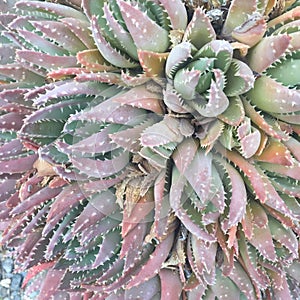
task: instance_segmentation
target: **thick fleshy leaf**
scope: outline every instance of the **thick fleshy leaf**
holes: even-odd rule
[[[278,16],[272,20],[271,19],[268,23],[268,28],[271,28],[276,26],[276,25],[281,23],[282,24],[286,22],[288,22],[292,20],[299,19],[300,12],[300,8],[299,7],[295,7],[295,8],[288,11]]]
[[[72,32],[64,23],[56,21],[50,21],[44,20],[42,21],[33,21],[32,23],[36,28],[69,52],[69,53],[74,55],[79,51],[83,50],[86,48],[85,46],[77,36],[77,35]]]
[[[0,71],[1,77],[5,77],[7,81],[8,80],[12,80],[20,82],[32,81],[37,83],[41,81],[41,77],[25,68],[20,64],[16,63],[12,64],[0,65]]]
[[[174,47],[170,52],[167,60],[165,70],[167,77],[172,78],[181,65],[182,64],[186,63],[192,57],[192,53],[196,50],[191,43],[187,42],[182,42]]]
[[[50,14],[57,15],[63,17],[71,17],[79,19],[86,21],[86,17],[80,12],[73,8],[69,6],[59,4],[55,3],[46,2],[34,1],[30,1],[30,3],[27,1],[21,0],[23,1],[18,1],[17,5],[16,3],[16,8],[24,10],[32,11],[39,10],[46,12]]]
[[[250,241],[251,244],[258,249],[262,256],[271,261],[276,261],[277,257],[276,258],[275,248],[272,239],[271,233],[268,227],[264,228],[259,228],[255,227],[253,231],[253,235],[251,240]]]
[[[186,29],[183,37],[183,41],[188,41],[192,43],[197,49],[199,49],[207,43],[215,39],[216,39],[216,34],[210,20],[206,15],[203,9],[199,7],[195,9],[192,20],[191,20]]]
[[[128,266],[135,262],[130,259],[135,257],[127,254],[129,254],[129,252],[133,252],[137,255],[139,255],[140,251],[142,251],[143,246],[145,237],[147,233],[148,228],[148,224],[147,224],[145,219],[145,222],[143,222],[139,224],[135,224],[134,228],[128,233],[124,236],[123,237],[122,245],[120,254],[120,258],[126,257],[126,265]],[[123,226],[122,229],[123,231]]]
[[[159,0],[159,1],[163,6],[167,12],[168,15],[170,19],[173,31],[174,30],[184,30],[186,29],[187,21],[187,17],[186,10],[182,1],[176,0]]]
[[[179,173],[178,169],[173,168],[172,179],[172,185],[170,191],[170,205],[174,211],[175,214],[178,218],[188,230],[198,238],[211,242],[215,241],[215,237],[210,234],[203,228],[203,224],[201,224],[201,220],[198,219],[194,220],[193,219],[197,213],[189,204],[190,212],[195,215],[191,215],[181,206],[183,205],[182,200],[186,203],[187,199],[183,198],[183,192],[186,181],[185,177]]]
[[[80,188],[77,184],[72,184],[67,186],[59,193],[55,199],[54,203],[53,203],[49,212],[47,218],[50,221],[53,216],[59,215],[59,213],[62,213],[72,207],[80,201],[84,199],[88,196],[87,193],[82,192]]]
[[[61,22],[65,24],[77,37],[87,48],[92,49],[96,46],[91,36],[91,34],[89,28],[89,22],[76,18],[72,17],[66,18],[68,17],[61,19]]]
[[[91,177],[102,178],[108,177],[112,175],[116,174],[126,167],[129,162],[129,154],[126,150],[123,153],[111,159],[105,160],[100,160],[85,158],[81,158],[71,157],[71,160],[75,168],[79,169],[81,173],[85,174]]]
[[[220,299],[224,297],[224,298],[233,299],[238,299],[240,296],[240,291],[238,287],[233,283],[229,277],[225,276],[218,270],[215,284],[211,286],[211,288],[215,295],[216,296]]]
[[[142,133],[141,138],[141,143],[143,146],[147,146],[151,147],[158,146],[166,144],[173,142],[177,143],[182,141],[183,139],[183,135],[179,132],[180,120],[170,117],[166,116],[161,122],[155,124],[150,127],[149,127]],[[174,129],[175,128],[179,131],[175,131]]]
[[[233,271],[229,274],[230,279],[237,285],[247,298],[249,300],[255,300],[257,299],[253,285],[248,275],[240,263],[236,262],[235,261]]]
[[[98,72],[106,71],[110,71],[115,69],[115,67],[111,66],[103,57],[98,50],[99,49],[87,49],[89,50],[84,50],[77,53],[76,57],[79,63],[86,68],[91,71],[100,71]]]
[[[195,271],[210,285],[214,284],[215,280],[215,263],[217,248],[217,243],[205,243],[204,241],[197,238],[193,235],[191,237],[191,244],[194,261]]]
[[[244,63],[239,60],[235,59],[233,59],[231,64],[229,68],[226,73],[226,86],[224,90],[225,94],[230,97],[237,96],[241,94],[243,94],[252,88],[253,88],[255,79],[253,73],[253,71]]]
[[[182,289],[182,283],[177,272],[167,269],[164,269],[160,270],[159,275],[161,282],[161,298],[164,299],[169,299],[167,298],[174,299],[180,299],[180,297]]]
[[[139,61],[144,71],[148,77],[155,77],[159,76],[160,77],[164,75],[164,68],[168,54],[169,53],[158,53],[145,50],[140,50],[139,48],[138,53],[138,55]]]
[[[27,171],[32,169],[33,165],[37,158],[37,154],[33,154],[25,157],[16,158],[11,160],[4,160],[0,161],[0,167],[1,169],[0,174],[8,174],[23,173]]]
[[[190,165],[196,155],[198,147],[199,146],[198,141],[192,138],[188,138],[183,141],[183,142],[179,144],[175,151],[173,155],[173,159],[177,167],[181,174],[184,174],[190,172],[190,169],[188,169],[189,165]]]
[[[247,97],[250,101],[260,109],[272,113],[280,113],[283,111],[286,113],[292,112],[296,112],[300,110],[300,94],[299,90],[294,90],[282,85],[274,80],[268,77],[263,75],[255,81],[254,89],[253,89],[247,93]]]
[[[290,166],[294,165],[292,156],[287,147],[282,143],[277,140],[269,138],[268,143],[260,155],[256,156],[256,159],[259,161],[282,165],[283,166]]]
[[[291,166],[285,166],[277,164],[269,163],[263,163],[262,165],[263,169],[279,174],[293,178],[297,180],[300,180],[300,167],[299,165]]]
[[[238,96],[234,96],[236,97],[230,97],[229,100],[229,105],[225,111],[217,117],[221,120],[227,124],[234,126],[238,126],[241,123],[245,116],[245,112],[243,104],[240,97]]]
[[[240,140],[240,148],[241,146],[240,152],[242,153],[243,157],[247,158],[247,159],[251,157],[255,154],[256,154],[261,144],[261,135],[260,131],[255,128],[252,128],[253,132],[252,132],[248,134]]]
[[[117,131],[118,132],[120,128],[118,125],[111,124],[101,130],[97,133],[95,133],[83,139],[77,143],[72,144],[67,146],[66,152],[73,156],[74,156],[78,153],[86,154],[89,153],[93,154],[98,153],[102,153],[111,151],[117,148],[117,145],[111,142],[109,135]],[[64,146],[60,143],[60,147],[63,152],[64,150]]]
[[[113,230],[105,235],[104,239],[99,248],[99,252],[97,254],[94,262],[93,263],[93,268],[95,268],[102,265],[103,264],[112,257],[120,246],[121,238],[121,236],[119,230]],[[80,270],[80,269],[81,268],[77,269]]]
[[[147,217],[147,216],[152,210],[154,206],[153,200],[151,195],[147,193],[144,197],[138,196],[138,202],[134,203],[135,200],[133,195],[135,191],[133,191],[131,195],[128,191],[129,195],[126,195],[124,213],[122,223],[122,235],[123,237],[127,235],[132,229],[139,225],[140,222],[151,222],[152,218],[153,217]]]
[[[267,23],[264,16],[257,12],[252,13],[254,14],[248,16],[244,23],[243,23],[239,26],[234,28],[232,32],[232,37],[238,41],[252,47],[260,41],[263,37],[266,31],[267,27]]]
[[[282,57],[287,50],[289,46],[290,41],[290,37],[287,35],[279,35],[273,36],[266,37],[250,52],[249,56],[249,64],[252,69],[257,72],[260,73],[264,71],[269,67],[277,60]]]
[[[171,208],[168,199],[169,194],[165,192],[165,187],[167,175],[165,170],[162,170],[160,174],[157,177],[154,184],[154,206],[155,204],[154,213],[154,222],[150,231],[154,232],[154,237],[158,239],[158,240],[162,240],[171,225],[171,222],[174,223],[175,216],[170,215]]]
[[[62,269],[57,269],[53,268],[48,271],[46,276],[47,278],[42,285],[41,288],[40,296],[39,296],[38,300],[42,300],[45,297],[51,298],[54,295],[58,288],[59,284],[63,278],[63,277],[66,272],[66,270]]]
[[[253,249],[251,251],[251,248],[247,248],[247,245],[244,239],[245,238],[240,238],[239,241],[239,247],[242,261],[247,272],[253,283],[254,284],[256,285],[261,289],[267,288],[270,284],[270,280],[266,273],[260,268],[258,268],[257,264],[253,256],[252,257]]]
[[[133,128],[126,129],[110,134],[109,136],[112,142],[118,145],[131,152],[138,152],[141,148],[140,138],[143,131],[150,126],[154,124],[155,120],[150,119],[146,121],[140,125],[138,125]],[[125,140],[124,136],[128,137]]]
[[[190,163],[184,174],[188,181],[191,185],[199,197],[202,203],[206,203],[209,199],[211,195],[210,191],[211,187],[212,178],[212,157],[210,154],[206,154],[201,150],[199,149]]]
[[[159,271],[163,263],[166,259],[171,248],[173,244],[174,234],[170,234],[168,237],[157,245],[154,251],[148,260],[145,265],[143,265],[141,269],[131,280],[125,288],[129,289],[137,285],[154,277]]]
[[[35,105],[39,106],[40,105],[46,104],[49,100],[62,97],[79,95],[83,94],[84,95],[96,95],[100,93],[101,91],[105,86],[100,83],[90,82],[84,82],[82,83],[71,80],[67,80],[67,81],[55,85],[50,87],[49,89],[45,88],[45,92],[37,97],[34,101]]]
[[[208,99],[208,103],[204,105],[204,106],[197,109],[199,113],[203,116],[208,117],[216,117],[227,109],[229,105],[229,101],[226,95],[222,89],[220,81],[221,81],[222,75],[221,71],[217,70],[214,71],[216,81],[212,81],[210,86]]]
[[[277,270],[270,270],[269,268],[268,273],[272,281],[273,292],[273,296],[278,299],[292,299],[291,292],[290,294],[290,289],[288,283],[285,273],[281,271],[281,272]]]
[[[257,198],[263,203],[265,203],[270,206],[285,214],[289,215],[293,214],[286,205],[275,189],[271,182],[265,174],[260,170],[258,166],[255,166],[251,164],[235,152],[231,151],[225,151],[220,148],[218,150],[241,169],[249,179],[253,188]]]
[[[214,63],[214,67],[219,69],[225,73],[231,65],[231,61],[233,57],[233,49],[231,45],[228,41],[224,40],[212,40],[212,41],[203,46],[195,55],[196,58],[202,57],[215,58]]]
[[[129,105],[133,107],[141,108],[152,111],[159,115],[163,113],[163,109],[161,101],[161,95],[158,93],[152,92],[144,85],[136,87],[135,87],[124,93],[119,96],[117,96],[112,100],[119,103]]]
[[[99,25],[98,20],[95,16],[93,16],[91,26],[92,24],[92,31],[95,42],[100,52],[105,59],[107,61],[111,64],[118,67],[125,68],[131,68],[137,66],[137,64],[136,63],[131,61],[122,54],[117,50],[112,47],[105,39],[101,31],[101,29]]]
[[[285,132],[284,132],[280,129],[278,124],[276,124],[275,120],[270,119],[268,116],[263,116],[262,114],[255,110],[255,109],[247,100],[243,99],[242,99],[245,111],[248,117],[252,119],[250,120],[266,133],[270,136],[271,136],[279,140],[284,139],[284,140],[288,138]]]
[[[187,113],[188,111],[188,109],[182,106],[182,99],[180,95],[175,89],[170,86],[172,85],[167,84],[167,88],[164,90],[163,91],[163,99],[166,106],[173,111],[177,113]]]
[[[89,110],[80,112],[74,116],[70,117],[69,121],[86,120],[92,122],[103,122],[130,125],[134,126],[143,122],[146,116],[143,110],[138,108],[132,107],[128,105],[123,105],[114,100],[114,96]],[[116,99],[119,98],[117,94]]]
[[[231,3],[225,23],[223,27],[222,33],[226,36],[231,34],[234,29],[239,26],[247,20],[247,15],[250,15],[255,12],[256,6],[256,2],[255,0],[245,1],[233,0]]]
[[[20,129],[22,125],[24,117],[25,116],[15,112],[9,112],[9,113],[2,115],[0,115],[0,128],[2,131],[5,130],[11,130],[16,131]]]
[[[76,234],[94,224],[97,223],[105,217],[110,216],[113,212],[117,210],[117,206],[115,200],[115,196],[109,191],[105,191],[101,193],[94,195],[90,198],[88,203],[80,214],[77,218],[72,230]]]
[[[195,98],[196,90],[201,73],[199,70],[194,70],[180,69],[176,74],[174,80],[174,86],[176,90],[183,98],[187,100],[191,100]]]
[[[134,42],[129,32],[125,30],[124,29],[121,24],[117,22],[117,21],[114,17],[112,12],[109,8],[107,4],[105,3],[103,8],[104,12],[104,17],[106,20],[107,24],[110,28],[110,30],[114,36],[114,37],[121,45],[121,46],[126,53],[132,58],[136,60],[138,59],[137,50],[137,46]]]
[[[273,239],[278,242],[289,250],[293,257],[297,257],[297,238],[294,232],[289,228],[285,228],[280,222],[273,218],[269,218],[269,224],[270,230],[272,234]]]
[[[118,2],[123,18],[130,33],[138,49],[150,51],[155,52],[164,52],[168,49],[169,45],[169,41],[168,32],[164,29],[158,25],[146,15],[138,9],[127,2],[120,0]],[[146,34],[147,38],[144,37]]]
[[[224,167],[230,179],[230,186],[231,184],[230,190],[231,194],[229,208],[228,219],[225,219],[222,223],[222,229],[226,232],[230,228],[237,225],[241,221],[244,216],[246,211],[247,197],[246,188],[243,180],[239,173],[230,164],[225,161],[218,159]]]

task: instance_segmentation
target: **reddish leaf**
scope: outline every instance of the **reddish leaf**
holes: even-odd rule
[[[161,269],[159,273],[159,275],[161,282],[161,299],[180,299],[180,297],[182,290],[182,283],[179,276],[178,272],[168,269]]]
[[[238,172],[229,164],[223,160],[219,160],[225,168],[228,175],[229,175],[231,188],[231,196],[230,200],[229,209],[228,219],[222,220],[222,229],[226,232],[230,228],[237,225],[241,221],[245,214],[246,210],[247,199],[247,195],[245,186],[244,181]]]
[[[270,287],[270,281],[266,274],[262,270],[262,269],[257,266],[255,259],[252,255],[253,250],[250,254],[249,250],[250,252],[245,240],[242,236],[239,240],[240,255],[240,259],[239,260],[242,265],[249,275],[255,285],[260,289],[266,289],[269,285]]]
[[[104,178],[116,174],[124,169],[128,165],[129,161],[129,153],[126,151],[120,154],[120,155],[108,160],[100,160],[85,158],[81,158],[71,157],[71,161],[74,167],[81,171],[79,172],[87,175],[91,177],[100,178]]]
[[[230,279],[235,283],[244,294],[247,298],[249,300],[255,300],[257,299],[253,285],[248,275],[241,265],[237,262],[234,262],[234,267],[229,275]]]
[[[209,18],[205,13],[204,9],[199,7],[197,7],[194,11],[194,13],[192,19],[186,28],[184,28],[185,32],[184,36],[183,37],[183,41],[189,41],[198,49],[202,48],[204,45],[213,40],[216,39],[216,34],[214,29]]]
[[[122,68],[131,68],[136,66],[137,64],[134,62],[128,59],[117,50],[112,47],[105,39],[102,33],[96,16],[92,16],[91,19],[92,31],[95,42],[100,52],[106,61],[107,61],[113,65]]]
[[[138,49],[151,51],[156,52],[164,52],[168,49],[169,45],[168,31],[167,31],[161,27],[155,22],[136,7],[131,4],[131,3],[119,0],[118,3],[123,18],[126,24],[128,30],[133,38],[134,42]],[[143,38],[146,34],[147,38]]]
[[[138,256],[140,251],[142,250],[143,245],[145,237],[147,233],[148,228],[148,224],[146,222],[142,222],[136,226],[128,233],[123,237],[122,246],[120,254],[120,258],[125,258],[123,257],[127,256],[126,260],[126,265],[128,266],[132,264],[134,262],[129,260],[127,255],[128,255],[129,252],[134,252]]]
[[[261,73],[269,67],[277,60],[282,57],[287,50],[291,39],[288,35],[282,34],[279,35],[275,35],[264,37],[252,50],[248,56],[249,62],[250,67],[256,72]]]
[[[191,248],[193,256],[194,261],[195,271],[200,275],[201,275],[205,282],[210,285],[214,284],[215,280],[215,265],[217,250],[217,243],[205,243],[204,241],[197,238],[193,235],[191,235]]]
[[[277,140],[270,138],[269,137],[267,146],[264,149],[261,154],[255,157],[255,159],[259,161],[266,162],[274,164],[278,164],[286,166],[291,166],[293,163],[293,159],[290,152],[286,146],[281,142]]]
[[[173,244],[174,238],[174,233],[172,233],[164,240],[157,245],[154,251],[150,257],[147,261],[142,267],[140,271],[134,276],[128,284],[127,283],[126,289],[129,289],[142,283],[143,282],[148,280],[152,278],[158,273],[161,268],[163,263],[166,259],[170,251]]]
[[[111,66],[102,56],[99,52],[98,49],[87,49],[89,50],[85,50],[78,52],[76,56],[79,63],[83,66],[89,71],[96,71],[101,72],[106,71],[110,71],[115,69],[115,67]]]
[[[38,297],[38,300],[50,299],[56,292],[66,272],[66,270],[62,269],[53,269],[53,268],[48,271],[46,276],[41,287],[40,293]]]
[[[143,50],[138,50],[138,55],[139,61],[147,77],[160,77],[164,75],[164,68],[168,54],[169,53],[159,53]]]
[[[157,114],[162,114],[163,112],[162,102],[161,95],[158,93],[149,91],[145,85],[135,87],[124,93],[119,96],[113,97],[113,101],[123,104],[129,105],[133,107],[141,108],[155,112]]]
[[[76,57],[72,56],[58,56],[50,55],[45,53],[28,50],[18,50],[17,52],[17,56],[20,61],[24,61],[28,63],[36,65],[43,68],[51,70],[56,69],[60,67],[64,68],[77,66],[77,64]]]
[[[54,216],[60,215],[60,213],[70,209],[73,205],[84,199],[88,196],[88,194],[83,192],[78,184],[72,184],[65,187],[61,190],[60,188],[57,190],[61,191],[57,196],[54,201],[48,214],[47,219],[48,223]]]
[[[104,217],[109,216],[115,211],[116,211],[118,207],[115,201],[115,197],[113,193],[109,191],[105,191],[101,193],[94,195],[90,198],[88,203],[80,214],[77,218],[75,223],[73,227],[73,233],[76,234],[103,219]]]
[[[250,241],[251,244],[256,247],[261,254],[267,259],[271,261],[275,261],[277,260],[277,256],[275,252],[275,248],[273,242],[271,232],[268,226],[262,228],[254,227],[253,231],[253,235]]]
[[[111,231],[105,235],[104,239],[99,248],[99,252],[97,254],[93,263],[92,268],[97,268],[97,267],[102,265],[110,259],[112,255],[116,254],[115,253],[118,249],[120,245],[121,241],[121,236],[119,230],[114,230],[112,231]],[[76,270],[80,271],[80,267]]]
[[[26,276],[23,281],[22,286],[22,288],[25,288],[28,282],[33,278],[40,273],[45,270],[47,270],[52,267],[55,263],[55,261],[52,261],[48,262],[42,263],[32,267],[28,270],[27,271]]]
[[[34,208],[57,196],[61,191],[61,188],[56,188],[52,189],[46,186],[20,203],[20,204],[13,209],[11,213],[14,214],[19,214],[27,211],[32,208]]]

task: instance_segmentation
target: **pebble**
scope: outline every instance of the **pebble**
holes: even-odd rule
[[[14,274],[11,280],[11,289],[14,290],[14,291],[19,289],[21,285],[22,281],[22,276],[19,274]]]
[[[7,296],[9,295],[9,290],[1,286],[0,287],[0,299],[2,299]]]
[[[11,280],[10,278],[4,278],[6,279],[2,279],[0,282],[0,286],[1,286],[8,289],[10,288]]]
[[[2,263],[2,267],[4,271],[4,272],[9,273],[11,273],[13,270],[14,264],[12,259],[10,258],[6,258]]]
[[[5,250],[0,247],[0,300],[23,300],[23,293],[21,289],[23,278],[23,274],[18,274],[14,273],[14,263],[13,259],[9,255],[9,251]],[[1,240],[1,235],[0,238]]]

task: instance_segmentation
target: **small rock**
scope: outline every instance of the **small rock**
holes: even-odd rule
[[[2,267],[4,271],[4,272],[9,273],[11,273],[13,270],[14,263],[12,259],[10,258],[6,258],[2,263]]]
[[[9,290],[1,286],[0,287],[0,299],[2,299],[7,296],[8,296],[9,292]]]
[[[11,280],[11,289],[14,290],[18,290],[20,288],[22,280],[22,276],[19,274],[14,274]]]
[[[9,300],[21,300],[22,299],[20,294],[16,291],[13,291],[11,294],[11,299]]]
[[[6,279],[2,279],[0,282],[0,286],[1,286],[8,289],[10,288],[11,280],[10,278],[4,278]]]

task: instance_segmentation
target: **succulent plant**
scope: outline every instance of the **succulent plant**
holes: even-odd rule
[[[20,270],[28,270],[23,284],[27,295],[39,295],[37,299],[293,299],[300,293],[299,271],[300,159],[300,95],[299,91],[300,1],[220,1],[140,0],[134,1],[112,0],[20,1],[2,2],[0,21],[1,38],[0,77],[0,225],[3,245],[13,248]],[[215,24],[210,8],[222,13],[222,24]]]

